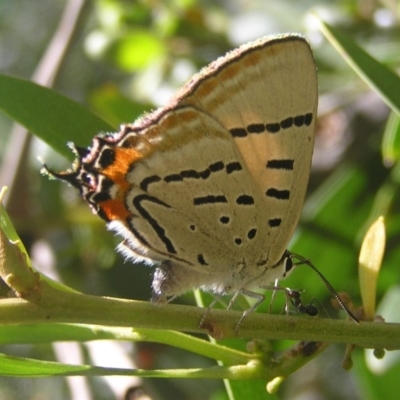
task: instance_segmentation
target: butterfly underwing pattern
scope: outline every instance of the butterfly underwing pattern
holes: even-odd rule
[[[307,188],[314,142],[314,133],[317,105],[317,76],[313,55],[307,42],[301,35],[289,34],[262,38],[244,45],[213,62],[190,80],[166,106],[142,117],[132,124],[123,125],[118,133],[95,136],[89,149],[72,146],[78,158],[71,170],[59,173],[47,170],[49,174],[78,188],[95,213],[106,221],[108,228],[124,238],[118,249],[133,262],[145,262],[156,267],[153,283],[153,301],[164,302],[193,288],[201,288],[217,295],[250,292],[257,288],[262,288],[286,275],[293,264],[287,247],[299,220]]]

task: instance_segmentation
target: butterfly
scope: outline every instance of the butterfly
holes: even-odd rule
[[[122,125],[118,133],[95,136],[89,150],[72,145],[77,158],[72,170],[58,173],[48,170],[49,174],[76,187],[94,211],[107,222],[108,228],[124,238],[118,248],[128,259],[156,266],[152,286],[152,302],[165,302],[193,288],[200,288],[218,296],[226,294],[243,294],[255,297],[261,302],[264,297],[253,291],[285,277],[296,263],[287,247],[299,220],[308,184],[313,147],[317,105],[317,73],[312,51],[304,37],[294,34],[265,37],[241,46],[213,62],[192,78],[165,107],[143,116],[132,124]]]

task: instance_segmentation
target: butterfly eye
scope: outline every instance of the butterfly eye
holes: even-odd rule
[[[86,186],[90,186],[91,182],[91,178],[90,175],[85,172],[82,172],[80,176],[80,177],[82,184],[82,185]]]

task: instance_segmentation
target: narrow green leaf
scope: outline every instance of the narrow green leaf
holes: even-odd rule
[[[33,377],[37,378],[49,376],[108,376],[112,375],[131,376],[153,376],[169,377],[169,371],[150,371],[121,368],[113,368],[84,365],[75,365],[67,364],[51,361],[45,361],[21,357],[11,356],[0,353],[0,376],[19,377],[24,378],[29,377]],[[185,372],[178,371],[177,374],[184,375]],[[187,370],[190,375],[193,370]]]
[[[0,375],[14,377],[34,377],[59,376],[111,376],[115,375],[126,376],[135,376],[159,378],[206,379],[222,379],[227,376],[235,380],[238,374],[244,374],[242,379],[252,379],[253,369],[249,366],[234,366],[226,368],[222,367],[199,368],[177,369],[151,370],[101,367],[85,365],[76,365],[66,364],[50,361],[44,361],[27,358],[11,356],[0,353]]]
[[[400,115],[400,78],[393,72],[366,52],[347,36],[342,33],[337,29],[324,22],[320,21],[320,29],[326,37],[337,50],[362,79],[377,92],[388,105],[392,109]]]
[[[27,251],[16,230],[11,220],[11,219],[2,203],[3,198],[7,189],[6,187],[2,187],[0,193],[0,230],[4,231],[4,235],[6,236],[8,240],[14,242],[18,247],[21,253],[24,254],[29,265],[31,267],[31,262]]]
[[[102,131],[106,132],[115,130],[111,126],[82,106],[53,90],[43,87],[32,82],[10,76],[0,75],[0,109],[11,118],[25,127],[31,132],[46,142],[54,149],[69,159],[73,159],[73,155],[67,147],[66,142],[71,141],[82,146],[87,146],[94,135]]]
[[[40,377],[58,375],[64,376],[69,375],[85,375],[85,372],[93,368],[86,365],[67,365],[55,362],[43,361],[19,357],[9,356],[4,354],[0,354],[0,375],[4,376],[19,377]]]
[[[400,160],[400,118],[398,114],[392,112],[388,119],[383,137],[382,144],[382,151],[383,159],[386,165],[391,165]]]

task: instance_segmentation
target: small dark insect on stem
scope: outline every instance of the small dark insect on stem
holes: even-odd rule
[[[297,290],[278,286],[276,282],[274,287],[270,289],[273,290],[273,298],[277,291],[284,291],[286,296],[286,303],[285,308],[286,314],[290,314],[290,304],[298,313],[307,315],[311,317],[315,317],[319,315],[319,308],[312,303],[316,302],[320,302],[314,298],[310,303],[304,304],[301,299],[301,294],[302,290]],[[271,301],[269,311],[270,313],[273,300],[272,298]]]
[[[357,317],[349,310],[335,290],[329,282],[321,272],[307,259],[299,255],[290,252],[290,256],[292,259],[297,259],[298,261],[292,264],[296,266],[301,265],[307,265],[315,271],[319,276],[325,284],[328,289],[339,303],[341,307],[347,314],[356,324],[360,323]],[[301,305],[301,300],[300,303]]]
[[[299,313],[304,314],[305,314],[312,317],[316,317],[319,313],[318,307],[314,305],[312,300],[309,304],[303,304],[301,300],[301,295],[300,291],[287,288],[285,290],[287,298],[288,298],[293,306]]]

